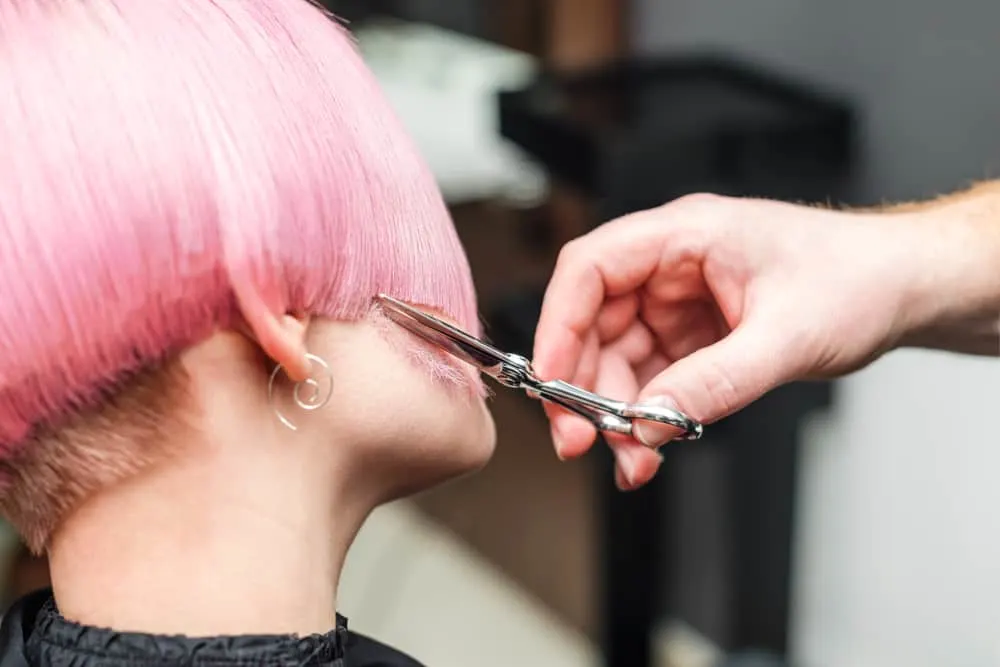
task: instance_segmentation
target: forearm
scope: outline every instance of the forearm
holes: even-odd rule
[[[901,214],[901,223],[912,227],[913,255],[909,262],[912,280],[907,300],[909,326],[900,341],[900,346],[935,348],[963,353],[1000,356],[1000,181],[981,184],[967,191],[922,204],[892,207],[887,214]]]

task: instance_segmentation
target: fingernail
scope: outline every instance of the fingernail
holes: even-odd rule
[[[636,461],[626,448],[617,452],[616,456],[619,468],[620,468],[629,488],[635,488],[635,483],[637,470],[636,469]]]
[[[617,488],[621,491],[625,491],[627,484],[622,475],[621,469],[619,466],[615,466],[614,475],[615,484]]]
[[[563,445],[563,439],[557,427],[553,426],[551,430],[553,446],[557,457],[560,461],[566,460],[562,453]]]
[[[615,467],[615,482],[616,486],[620,491],[625,492],[633,491],[635,489],[635,485],[625,479],[621,466],[620,465]]]
[[[634,435],[642,444],[652,448],[659,447],[680,435],[683,431],[676,427],[666,425],[648,421],[635,421]],[[656,396],[643,401],[638,405],[649,407],[665,407],[678,410],[676,403],[671,399],[665,396]]]
[[[565,462],[566,459],[562,452],[563,447],[562,442],[558,439],[554,439],[554,445],[555,453],[559,461]]]

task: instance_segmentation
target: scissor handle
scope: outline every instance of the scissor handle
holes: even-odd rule
[[[686,440],[697,440],[702,437],[704,428],[702,423],[692,418],[681,411],[663,406],[651,406],[627,403],[622,415],[631,420],[653,421],[681,429],[682,433],[673,439]]]
[[[540,382],[527,390],[536,397],[554,403],[588,420],[599,430],[632,436],[632,421],[618,415],[615,410],[608,410],[609,400],[563,381]],[[620,407],[626,407],[623,402]]]
[[[652,421],[675,427],[683,432],[674,439],[687,440],[697,440],[703,435],[703,425],[680,411],[665,407],[636,405],[607,398],[560,380],[526,383],[525,388],[540,398],[554,403],[587,419],[599,430],[633,436],[633,424],[635,420]]]

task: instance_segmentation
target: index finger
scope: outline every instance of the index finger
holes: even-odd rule
[[[627,216],[605,224],[595,230],[568,243],[562,250],[545,294],[536,332],[533,359],[534,368],[542,379],[564,379],[574,377],[588,332],[593,327],[606,299],[638,290],[660,269],[675,263],[693,250],[694,235],[685,238],[665,207]]]

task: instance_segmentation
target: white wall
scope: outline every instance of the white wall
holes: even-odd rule
[[[840,385],[835,411],[812,427],[803,471],[794,636],[795,652],[803,667],[995,667],[1000,664],[1000,361],[961,359],[950,355],[908,352],[894,354]],[[854,96],[862,105],[868,199],[921,197],[953,189],[972,179],[1000,175],[1000,1],[981,0],[636,0],[634,35],[642,52],[716,47]]]
[[[931,353],[904,352],[893,354],[841,384],[836,412],[812,425],[803,463],[798,542],[799,567],[794,629],[795,651],[805,667],[997,667],[1000,663],[1000,421],[1000,364]]]

